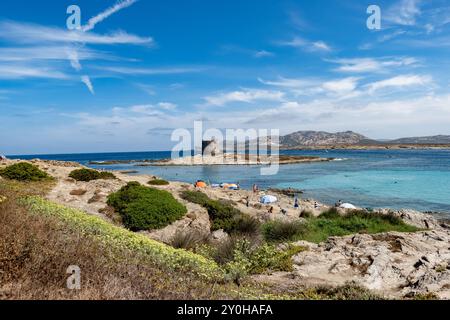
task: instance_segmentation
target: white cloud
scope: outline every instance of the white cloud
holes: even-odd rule
[[[337,94],[343,94],[343,93],[347,94],[357,88],[359,78],[354,77],[350,77],[348,78],[347,78],[325,82],[322,86],[325,90],[330,91]]]
[[[177,107],[177,105],[173,103],[165,102],[160,102],[155,105],[152,104],[136,105],[130,107],[124,108],[116,108],[114,112],[119,113],[125,110],[134,113],[142,114],[146,116],[156,116],[160,117],[164,115],[165,115],[166,112],[170,111],[174,111]]]
[[[37,43],[42,44],[43,42],[58,43],[76,43],[97,44],[110,45],[119,44],[150,45],[154,45],[154,40],[150,37],[142,37],[135,35],[126,33],[125,31],[117,31],[110,34],[104,35],[88,32],[74,30],[72,31],[54,27],[50,27],[34,24],[11,22],[0,22],[0,38],[7,39],[19,43]]]
[[[78,53],[76,50],[68,50],[67,54],[72,67],[79,72],[82,68],[79,58]]]
[[[330,80],[306,78],[299,78],[301,79],[279,77],[276,81],[267,81],[260,79],[258,80],[264,84],[289,89],[291,93],[297,96],[305,96],[320,97],[320,95],[328,94],[334,97],[334,98],[343,99],[353,98],[360,94],[356,91],[360,78],[354,77],[349,77],[341,79],[334,79]]]
[[[392,87],[399,87],[418,86],[422,86],[428,84],[432,82],[432,77],[427,75],[423,76],[424,75],[401,75],[395,77],[375,82],[371,83],[372,84],[367,85],[369,92],[373,92],[382,89]]]
[[[91,93],[92,94],[94,95],[95,93],[94,88],[91,81],[89,76],[85,75],[83,75],[82,77],[81,75],[81,80],[86,86]]]
[[[280,101],[284,98],[284,93],[280,91],[276,91],[253,89],[246,89],[248,90],[235,91],[224,93],[220,93],[216,95],[204,97],[205,102],[206,100],[206,105],[213,106],[223,106],[229,103],[238,102],[252,103],[256,101]]]
[[[224,45],[220,47],[219,53],[222,54],[236,53],[241,54],[247,55],[252,57],[257,58],[271,57],[275,55],[274,53],[266,50],[256,50],[243,47],[235,45]]]
[[[312,43],[313,48],[320,51],[331,51],[331,47],[329,45],[322,41],[317,41]]]
[[[377,72],[383,72],[390,68],[408,66],[410,67],[415,65],[419,62],[417,59],[410,57],[401,57],[397,58],[354,58],[348,59],[326,60],[327,61],[341,65],[334,70],[336,71],[352,73]]]
[[[116,60],[116,58],[109,54],[84,47],[76,47],[69,45],[63,45],[59,46],[55,45],[49,46],[16,47],[3,47],[0,51],[0,61],[7,61],[12,62],[19,61],[42,60],[67,60],[69,52],[76,50],[79,61],[84,60],[96,60],[100,59],[105,60]]]
[[[175,110],[177,107],[177,105],[173,103],[165,102],[160,102],[159,104],[158,102],[158,107],[159,107],[165,110],[170,111]]]
[[[307,87],[312,85],[316,83],[316,80],[310,79],[303,79],[289,78],[279,77],[277,80],[271,81],[264,80],[258,77],[258,81],[266,85],[289,88],[298,88]]]
[[[93,17],[88,21],[87,25],[83,26],[82,29],[84,32],[89,31],[95,28],[96,25],[115,13],[119,11],[132,5],[138,1],[136,0],[126,0],[122,1],[118,1],[115,5],[110,7],[104,11],[97,15]]]
[[[154,68],[146,68],[124,67],[97,67],[97,69],[111,72],[116,73],[130,75],[155,75],[176,74],[193,73],[200,72],[204,70],[204,68],[198,67],[191,67],[193,68],[185,67],[187,68],[181,67],[176,67]]]
[[[274,53],[264,50],[262,50],[255,52],[254,55],[256,58],[269,57],[274,56]]]
[[[292,40],[288,41],[282,41],[278,42],[278,45],[291,47],[298,48],[308,51],[315,52],[313,51],[318,51],[327,52],[332,51],[332,48],[328,44],[323,41],[311,41],[304,39],[300,37],[294,37]]]
[[[46,67],[36,67],[25,65],[13,65],[0,65],[0,79],[15,79],[36,78],[59,79],[69,79],[69,76],[64,73],[54,69]]]
[[[416,20],[419,15],[420,17],[421,11],[420,6],[423,0],[400,0],[389,8],[383,18],[392,23],[400,25],[408,26],[412,26],[416,24]]]

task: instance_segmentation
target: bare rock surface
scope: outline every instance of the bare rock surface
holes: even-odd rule
[[[295,244],[307,246],[309,250],[300,253],[293,258],[294,270],[291,274],[281,273],[256,277],[261,281],[273,282],[286,281],[292,285],[300,284],[307,285],[342,285],[349,281],[354,281],[370,289],[385,295],[395,297],[401,297],[411,294],[432,292],[445,299],[450,299],[450,231],[437,226],[436,229],[412,233],[404,233],[392,232],[372,235],[360,234],[343,237],[333,237],[319,245],[309,245],[302,242]]]

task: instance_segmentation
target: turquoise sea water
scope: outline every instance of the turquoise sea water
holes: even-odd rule
[[[160,176],[166,179],[191,182],[201,179],[214,183],[228,182],[232,183],[239,182],[243,188],[250,188],[254,182],[262,188],[275,187],[283,188],[292,187],[304,190],[304,196],[332,204],[339,200],[353,203],[358,206],[374,208],[384,207],[397,208],[409,208],[424,211],[438,211],[450,218],[450,150],[316,150],[301,150],[297,151],[286,151],[280,153],[295,155],[308,155],[337,158],[341,161],[285,165],[281,166],[277,176],[260,176],[260,166],[155,167],[137,167],[132,164],[124,164],[109,166],[91,166],[97,168],[106,168],[114,170],[137,170],[141,173]],[[22,156],[18,158],[35,158],[74,161],[86,164],[90,161],[159,159],[170,157],[170,152],[141,152],[137,153],[122,153],[36,156]]]

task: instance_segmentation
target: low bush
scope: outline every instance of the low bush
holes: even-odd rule
[[[160,179],[154,179],[156,180],[151,180],[147,183],[150,185],[159,186],[163,186],[171,184],[168,181]]]
[[[293,267],[292,256],[307,249],[299,246],[290,246],[285,250],[278,250],[276,246],[265,243],[261,245],[244,238],[238,237],[232,237],[227,240],[214,247],[212,246],[204,245],[197,249],[199,254],[203,255],[208,258],[212,259],[225,268],[230,276],[235,280],[237,275],[242,276],[249,274],[259,274],[268,271],[292,271]]]
[[[232,238],[217,247],[206,251],[210,256],[214,260],[225,269],[227,279],[239,284],[241,279],[250,274],[260,274],[269,271],[284,271],[288,272],[293,270],[293,265],[292,256],[300,252],[305,250],[305,248],[296,246],[292,246],[285,250],[278,250],[275,246],[267,244],[257,245],[244,238]]]
[[[312,212],[307,210],[303,210],[300,215],[300,217],[304,218],[307,219],[305,218],[310,218],[314,216]]]
[[[32,181],[37,181],[50,180],[51,178],[47,173],[41,170],[37,166],[24,162],[14,164],[0,170],[0,176],[7,179],[27,182]]]
[[[334,208],[324,212],[319,217],[305,216],[306,223],[292,222],[281,222],[277,221],[266,223],[263,227],[263,233],[266,240],[270,242],[304,240],[311,242],[319,243],[325,241],[331,236],[342,236],[359,233],[363,233],[374,234],[392,231],[403,232],[414,232],[419,230],[418,228],[407,224],[401,219],[390,214],[387,215],[360,210],[354,210],[342,215]]]
[[[256,236],[260,234],[261,228],[261,224],[258,219],[255,218],[246,214],[242,214],[236,218],[236,223],[234,228],[234,232],[244,235],[249,236]]]
[[[72,171],[69,175],[69,177],[74,179],[78,181],[88,182],[93,180],[110,179],[116,179],[116,177],[112,173],[104,171],[95,171],[97,170],[82,168],[84,169],[79,169]]]
[[[293,241],[302,234],[305,228],[305,224],[297,221],[292,222],[288,221],[281,221],[277,220],[273,221],[267,223],[263,225],[263,234],[266,241],[271,242],[278,242]]]
[[[299,294],[298,298],[308,300],[372,300],[383,300],[383,297],[361,286],[355,282],[348,282],[343,285],[335,287],[329,286],[321,286],[314,288],[307,289],[303,291]]]
[[[124,225],[128,228],[133,231],[156,229],[162,228],[183,217],[187,212],[186,207],[178,202],[169,192],[146,187],[136,182],[131,182],[117,192],[108,196],[107,204],[112,207],[122,216]]]
[[[181,196],[184,200],[203,206],[208,202],[211,200],[205,193],[198,191],[183,191],[181,194]]]
[[[308,219],[307,227],[301,235],[300,239],[318,243],[326,240],[331,236],[343,236],[358,233],[363,233],[374,234],[392,231],[403,232],[414,232],[419,230],[418,228],[407,224],[401,219],[390,214],[387,215],[360,210],[351,211],[344,215],[340,215],[334,208],[329,211],[322,213],[319,217]]]
[[[234,207],[232,205],[229,201],[222,201],[210,199],[207,195],[199,191],[184,191],[180,194],[182,198],[190,202],[198,204],[206,208],[210,217],[211,223],[211,228],[213,231],[222,229],[228,233],[241,234],[239,233],[248,234],[253,234],[259,232],[259,224],[257,220],[250,217]]]
[[[193,232],[178,231],[175,235],[171,242],[171,244],[174,248],[181,249],[191,250],[206,242],[207,240],[207,236],[199,233]]]

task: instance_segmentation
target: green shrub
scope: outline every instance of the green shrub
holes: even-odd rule
[[[303,232],[305,228],[305,224],[297,221],[292,222],[286,221],[281,221],[277,220],[273,221],[267,223],[263,225],[263,233],[265,240],[271,242],[275,242],[294,241]]]
[[[136,182],[131,182],[117,192],[108,196],[107,204],[112,207],[122,216],[124,225],[133,231],[155,229],[162,228],[183,217],[187,212],[186,207],[179,203],[169,192],[146,187]]]
[[[184,200],[203,206],[209,201],[211,200],[205,193],[198,191],[183,191],[181,194],[181,196]]]
[[[258,219],[255,218],[246,214],[242,214],[236,218],[236,223],[233,231],[240,234],[250,236],[255,236],[259,234],[260,234],[261,228],[261,224]]]
[[[219,201],[210,199],[207,195],[201,192],[197,191],[185,191],[181,193],[181,197],[186,200],[190,202],[198,204],[206,208],[208,212],[209,216],[211,220],[211,230],[218,230],[222,229],[226,232],[230,233],[234,233],[238,232],[239,227],[238,226],[240,220],[243,216],[242,212],[232,206],[229,202],[225,201]]]
[[[196,252],[214,261],[225,268],[234,280],[237,275],[242,276],[248,274],[258,274],[263,273],[268,270],[275,271],[292,271],[293,267],[292,256],[307,249],[299,246],[290,246],[285,250],[278,250],[276,246],[265,243],[261,245],[246,238],[232,236],[227,240],[222,242],[216,246],[204,245],[197,248]]]
[[[264,244],[259,246],[252,244],[248,239],[240,239],[236,240],[231,240],[231,242],[234,247],[232,253],[232,259],[225,263],[224,267],[227,273],[229,279],[239,283],[239,279],[249,274],[260,274],[269,270],[272,271],[292,271],[293,267],[292,256],[300,252],[305,250],[305,248],[292,246],[285,250],[278,250],[274,245]]]
[[[305,218],[305,219],[310,218],[314,216],[312,212],[307,210],[303,210],[300,215],[300,217]]]
[[[187,232],[181,231],[176,233],[170,244],[175,248],[179,249],[183,249],[190,250],[194,249],[200,245],[206,242],[207,238],[207,236],[201,234],[196,232]]]
[[[407,296],[407,298],[411,298],[414,300],[440,300],[439,296],[435,293],[431,292],[427,292],[425,293],[414,293],[409,296]]]
[[[88,182],[93,180],[108,179],[116,179],[116,177],[112,173],[104,171],[98,171],[90,169],[88,169],[82,168],[84,169],[79,169],[72,171],[68,176],[78,181]]]
[[[360,300],[381,300],[385,299],[381,296],[372,292],[368,289],[361,286],[355,282],[348,282],[343,285],[338,287],[324,286],[320,286],[315,288],[311,288],[301,292],[300,297],[301,299],[312,300],[353,300],[351,301]]]
[[[159,186],[163,186],[171,184],[168,181],[160,179],[153,179],[155,180],[151,180],[147,183],[150,185]]]
[[[224,204],[219,201],[210,200],[204,205],[208,212],[212,221],[212,230],[218,230],[222,229],[226,232],[231,233],[235,231],[237,227],[238,222],[238,218],[242,213],[237,209],[229,205]]]
[[[52,179],[46,172],[42,171],[36,166],[25,162],[14,164],[0,170],[0,176],[11,180],[24,181],[40,181]]]
[[[295,238],[297,240],[304,240],[317,243],[325,241],[331,236],[343,236],[358,233],[363,233],[374,234],[392,231],[403,232],[414,232],[420,229],[407,224],[401,219],[391,214],[382,214],[361,210],[354,210],[342,215],[334,208],[324,212],[318,217],[313,217],[307,218],[307,222]]]

